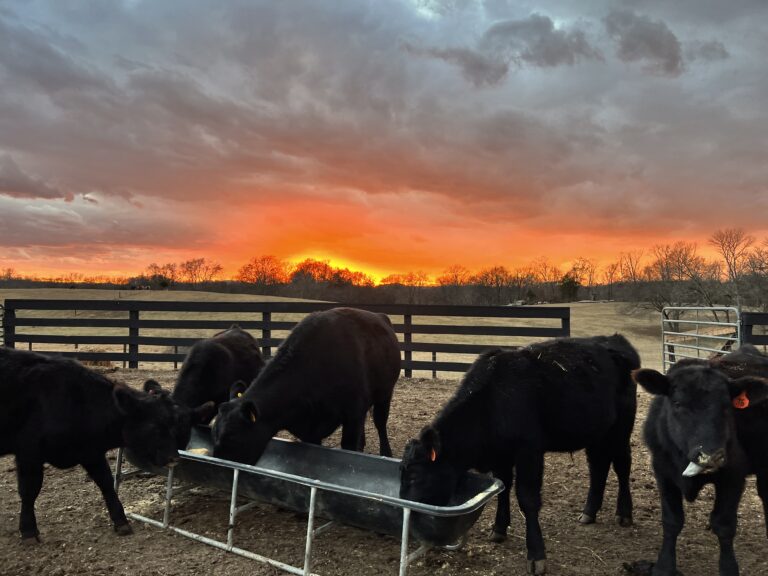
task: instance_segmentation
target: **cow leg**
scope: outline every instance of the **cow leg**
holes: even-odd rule
[[[105,456],[100,456],[81,464],[91,478],[99,488],[105,501],[109,514],[114,526],[114,530],[120,535],[132,534],[132,530],[125,515],[123,507],[114,489],[114,482],[113,477]]]
[[[43,481],[43,466],[41,462],[31,462],[33,463],[22,462],[16,458],[18,491],[21,499],[21,509],[19,525],[22,540],[28,542],[34,540],[39,542],[39,533],[36,522],[36,518],[34,509],[36,499],[40,492]]]
[[[378,402],[373,405],[372,414],[373,421],[378,433],[380,448],[380,455],[389,457],[393,455],[388,438],[387,429],[387,425],[390,408],[390,398],[387,398],[386,401]]]
[[[768,470],[765,470],[758,473],[756,477],[757,491],[762,501],[764,512],[764,520],[766,524],[766,534],[768,537]]]
[[[591,446],[586,449],[589,468],[589,489],[587,499],[582,513],[579,518],[580,524],[590,524],[594,523],[598,512],[602,507],[607,478],[611,463],[610,453],[605,443]]]
[[[501,469],[494,470],[494,475],[504,483],[504,490],[497,496],[497,507],[494,525],[491,536],[492,541],[498,543],[503,542],[507,537],[507,530],[511,520],[510,509],[510,494],[514,479],[514,466],[512,462],[508,467]]]
[[[539,521],[539,512],[541,508],[541,489],[543,477],[543,451],[527,449],[518,453],[516,460],[516,469],[517,473],[516,494],[519,506],[525,517],[526,525],[526,538],[528,569],[528,574],[539,575],[545,574],[546,570],[544,541]]]
[[[618,481],[618,492],[616,512],[616,519],[619,525],[623,527],[627,527],[633,525],[633,505],[630,488],[631,456],[631,448],[628,436],[613,450],[613,468]]]
[[[362,417],[350,420],[343,423],[342,430],[341,447],[344,449],[356,451],[361,451],[361,445],[363,442],[364,429],[366,413],[364,413]]]
[[[737,522],[737,512],[744,486],[744,478],[740,476],[725,477],[722,482],[716,484],[714,508],[710,516],[710,524],[712,530],[718,538],[720,547],[719,568],[720,576],[738,576],[739,570],[734,551],[733,541],[736,534]]]
[[[671,481],[665,479],[657,481],[661,497],[662,513],[663,541],[657,560],[652,572],[653,576],[676,576],[676,542],[684,524],[684,512],[682,500],[682,494],[679,488]]]

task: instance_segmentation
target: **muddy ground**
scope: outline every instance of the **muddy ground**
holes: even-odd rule
[[[49,576],[82,575],[181,576],[195,574],[237,576],[283,574],[277,570],[133,521],[134,535],[123,537],[114,535],[99,492],[81,469],[61,470],[47,468],[43,490],[36,504],[42,544],[27,546],[20,544],[17,530],[19,506],[12,456],[0,458],[0,576],[39,574]],[[610,478],[605,508],[595,525],[581,527],[576,521],[587,492],[587,467],[583,453],[547,456],[541,521],[548,551],[548,573],[554,576],[615,576],[623,574],[622,562],[654,558],[661,539],[659,503],[646,449],[642,445],[639,434],[649,397],[640,391],[640,411],[633,441],[634,459],[632,481],[636,525],[627,529],[614,525],[615,477]],[[411,576],[525,574],[524,523],[514,503],[511,537],[501,545],[489,543],[488,537],[496,503],[489,505],[469,534],[465,548],[454,552],[433,550],[411,567]],[[338,525],[318,537],[315,545],[314,572],[329,575],[397,575],[399,555],[398,539]],[[297,566],[303,563],[305,520],[296,514],[264,505],[243,514],[239,519],[235,544]],[[402,379],[396,389],[390,419],[390,437],[395,455],[399,455],[408,439],[429,421],[457,387],[458,380]],[[717,540],[705,527],[713,499],[710,489],[693,505],[686,505],[687,523],[678,545],[679,567],[686,576],[717,575]],[[176,525],[219,538],[225,538],[229,495],[198,488],[175,499],[172,520]],[[764,519],[754,483],[751,478],[741,505],[737,553],[744,576],[768,575]],[[121,487],[120,496],[127,510],[161,518],[164,481],[158,478],[133,478]],[[170,386],[176,375],[171,371],[119,371],[111,376],[137,386],[150,376]],[[377,453],[376,434],[370,428],[367,451]],[[326,445],[338,444],[338,436],[326,441]]]

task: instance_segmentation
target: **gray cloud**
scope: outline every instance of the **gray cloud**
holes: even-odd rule
[[[66,194],[55,187],[47,184],[42,180],[29,175],[20,168],[14,160],[11,155],[6,153],[0,155],[0,195],[10,196],[16,198],[64,198]]]
[[[685,49],[685,54],[687,59],[692,61],[697,60],[701,60],[709,62],[728,59],[730,55],[724,45],[718,41],[713,40],[711,41],[693,41],[686,44]]]
[[[134,238],[165,242],[161,229],[169,229],[167,245],[211,240],[155,215],[165,209],[180,214],[200,232],[211,214],[210,198],[217,198],[222,210],[269,201],[354,199],[362,205],[423,195],[458,219],[514,221],[516,226],[567,219],[572,230],[582,226],[651,231],[680,226],[703,230],[729,225],[689,198],[713,199],[725,189],[734,196],[733,222],[757,222],[756,210],[738,211],[767,188],[768,177],[760,150],[766,149],[768,83],[756,41],[759,26],[746,8],[718,29],[716,19],[696,20],[696,37],[719,39],[701,43],[685,35],[693,29],[683,10],[664,3],[642,5],[651,18],[627,12],[606,13],[605,2],[576,10],[571,3],[548,3],[548,16],[529,14],[527,7],[514,2],[454,3],[436,18],[416,11],[411,3],[308,3],[200,0],[196,10],[180,10],[177,2],[158,0],[134,10],[128,4],[104,3],[96,15],[76,3],[17,3],[18,17],[0,17],[0,167],[6,210],[13,200],[15,217],[3,216],[3,242],[36,243],[41,235],[26,224],[18,203],[73,194],[75,202],[51,201],[56,210],[76,207],[73,213],[34,212],[40,222],[53,220],[49,242],[90,241],[130,244]],[[622,62],[636,62],[662,78],[642,77]],[[143,211],[123,201],[138,198],[157,201]],[[729,53],[728,67],[705,65]],[[683,74],[683,48],[692,66]],[[620,56],[599,62],[615,48]]]
[[[557,29],[550,17],[534,14],[527,19],[503,21],[492,25],[484,34],[481,40],[481,46],[494,53],[508,55],[511,59],[542,67],[553,67],[561,65],[574,65],[579,59],[602,60],[601,52],[589,44],[583,31],[576,29],[571,30]]]
[[[477,87],[499,84],[507,75],[509,68],[509,64],[495,56],[488,55],[466,48],[450,48],[446,49],[428,48],[420,48],[407,44],[403,47],[410,53],[421,56],[436,58],[458,66],[463,76]]]
[[[656,74],[675,77],[683,73],[684,66],[681,45],[678,39],[664,22],[628,11],[612,11],[604,20],[606,30],[616,43],[616,52],[618,57],[625,62],[643,62],[647,71]]]

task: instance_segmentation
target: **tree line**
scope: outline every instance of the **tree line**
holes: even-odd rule
[[[649,249],[623,252],[613,262],[600,266],[591,258],[579,257],[565,270],[542,257],[516,269],[497,264],[474,272],[461,265],[451,265],[434,279],[421,270],[389,275],[376,283],[367,273],[333,266],[327,261],[309,258],[299,263],[291,263],[271,255],[255,256],[241,266],[233,279],[222,279],[223,267],[217,262],[202,257],[177,263],[151,264],[138,276],[120,279],[69,274],[57,279],[21,279],[10,267],[0,272],[0,286],[49,283],[55,285],[96,286],[136,289],[201,289],[363,303],[432,303],[498,305],[609,299],[642,302],[658,310],[666,306],[693,305],[733,305],[768,310],[768,238],[760,242],[741,228],[716,230],[707,240],[718,256],[710,260],[699,254],[697,243],[682,241],[656,245]]]

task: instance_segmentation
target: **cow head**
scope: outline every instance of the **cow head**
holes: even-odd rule
[[[255,464],[261,456],[276,430],[261,417],[255,402],[243,395],[246,385],[241,380],[232,385],[230,394],[231,400],[221,404],[212,428],[212,436],[214,443],[213,456],[222,459],[236,461],[248,464]]]
[[[750,377],[731,379],[722,372],[711,367],[706,362],[682,361],[674,365],[667,375],[648,369],[637,370],[633,374],[636,381],[650,393],[662,398],[662,410],[658,413],[662,421],[658,424],[665,428],[675,446],[690,463],[682,474],[686,476],[715,472],[727,463],[729,446],[735,438],[734,411],[766,401],[768,397],[768,381],[760,378]]]
[[[400,498],[441,506],[447,504],[455,490],[461,471],[443,458],[438,431],[431,427],[426,427],[421,433],[418,439],[412,439],[406,445],[400,468],[401,481],[400,488]]]
[[[123,418],[122,429],[123,445],[135,455],[136,459],[157,467],[161,467],[175,463],[178,459],[177,445],[178,419],[174,404],[166,394],[152,394],[139,392],[122,385],[115,385],[113,392],[113,397],[116,408]]]
[[[144,391],[153,396],[167,398],[172,403],[175,416],[174,431],[176,438],[177,450],[184,450],[187,446],[190,439],[192,426],[208,424],[215,414],[216,410],[215,402],[210,401],[206,402],[197,407],[193,408],[185,406],[173,401],[168,391],[164,390],[157,381],[150,379],[145,382],[143,387]]]

